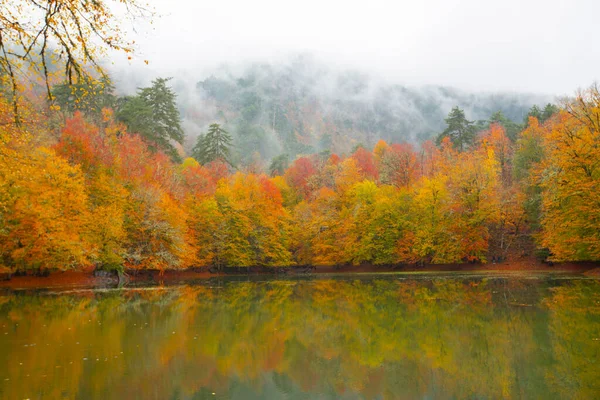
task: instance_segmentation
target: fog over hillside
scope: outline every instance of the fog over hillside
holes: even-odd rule
[[[189,150],[211,122],[218,122],[231,132],[235,141],[235,156],[240,161],[246,161],[259,153],[262,159],[268,159],[283,153],[292,156],[326,150],[347,154],[358,143],[371,148],[379,138],[391,142],[409,142],[417,144],[437,136],[445,127],[444,119],[453,106],[462,107],[470,120],[487,120],[495,112],[500,111],[511,120],[520,123],[532,105],[542,105],[555,100],[551,96],[523,93],[467,91],[449,87],[433,85],[407,85],[391,81],[365,71],[346,69],[336,69],[307,55],[292,57],[285,62],[269,63],[234,63],[200,71],[190,69],[174,74],[170,83],[176,93],[186,135],[185,147]],[[130,94],[138,87],[144,86],[157,76],[147,70],[129,67],[112,71],[118,93]]]
[[[290,157],[322,150],[345,153],[360,143],[370,147],[380,138],[393,142],[409,141],[416,144],[435,136],[445,128],[444,119],[455,105],[462,108],[470,120],[488,120],[497,110],[520,125],[530,106],[556,102],[555,96],[569,95],[599,79],[597,66],[600,56],[598,48],[589,45],[591,27],[595,26],[600,4],[593,0],[546,0],[487,2],[476,0],[373,1],[368,2],[332,0],[326,2],[313,0],[292,4],[274,0],[201,2],[188,0],[166,2],[151,2],[159,17],[151,23],[141,23],[136,28],[136,55],[111,59],[114,81],[120,93],[129,94],[157,77],[174,77],[170,83],[176,89],[186,137],[185,147],[189,152],[198,136],[213,122],[221,123],[233,136],[235,157],[242,162],[260,155],[264,161],[284,152]]]

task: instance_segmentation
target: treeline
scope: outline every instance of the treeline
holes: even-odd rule
[[[79,268],[90,265],[106,270],[204,267],[317,265],[486,262],[507,257],[524,238],[533,237],[542,256],[551,260],[600,260],[600,96],[597,88],[590,88],[542,123],[532,115],[526,128],[511,141],[501,123],[492,123],[487,130],[476,132],[457,108],[447,117],[448,128],[440,136],[437,145],[428,140],[418,149],[407,143],[389,144],[381,140],[371,149],[359,146],[345,157],[325,151],[288,161],[285,156],[274,159],[268,174],[259,162],[237,169],[219,158],[204,163],[173,153],[147,130],[153,123],[161,125],[161,110],[150,114],[142,89],[134,106],[134,121],[124,121],[106,107],[88,117],[77,111],[63,123],[53,114],[32,114],[27,124],[13,125],[10,106],[3,101],[0,111],[0,254],[2,266],[11,270]],[[53,124],[60,126],[53,143],[40,143],[39,133]],[[161,137],[169,137],[172,126],[163,125]],[[207,134],[197,144],[206,143]]]

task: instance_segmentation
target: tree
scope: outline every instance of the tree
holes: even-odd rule
[[[367,150],[363,147],[359,147],[352,155],[352,158],[355,160],[357,165],[361,172],[361,176],[365,179],[376,181],[379,179],[379,173],[375,162],[375,158],[372,153]]]
[[[409,211],[409,197],[406,193],[390,186],[384,186],[378,187],[373,181],[365,180],[352,186],[346,195],[339,215],[335,240],[339,248],[341,262],[354,264],[369,263],[378,265],[395,263],[408,260],[401,258],[399,243],[408,232],[409,225],[408,220],[412,215]]]
[[[116,97],[113,93],[115,88],[107,77],[100,80],[83,80],[78,83],[72,85],[64,84],[56,85],[51,89],[56,103],[62,111],[73,113],[76,111],[81,111],[88,117],[92,117],[99,121],[102,119],[102,110],[105,108],[114,108],[116,101]]]
[[[600,132],[600,91],[596,85],[588,90],[579,94],[575,99],[565,104],[565,111],[561,111],[550,125],[551,129],[545,139],[546,159],[542,161],[543,169],[539,175],[540,185],[542,189],[542,223],[541,244],[551,250],[554,260],[600,260],[600,214],[598,210],[600,203]]]
[[[454,147],[462,152],[471,145],[475,137],[475,128],[472,121],[466,119],[464,111],[458,107],[454,107],[448,115],[445,121],[448,126],[438,137],[438,142],[439,144],[444,137],[449,137]]]
[[[522,205],[524,209],[528,225],[533,229],[537,231],[540,227],[541,213],[541,189],[539,180],[536,178],[538,167],[543,159],[547,157],[544,145],[544,139],[547,134],[546,129],[540,125],[538,119],[530,116],[526,129],[522,131],[516,143],[515,153],[513,161],[513,171],[514,177],[520,189],[524,193],[525,197]]]
[[[126,252],[126,244],[129,240],[125,230],[126,210],[129,193],[122,183],[118,182],[118,177],[102,171],[90,177],[86,185],[91,210],[86,235],[90,243],[91,251],[91,259],[98,269],[122,271]]]
[[[282,154],[274,158],[273,158],[269,167],[269,171],[271,176],[283,175],[289,166],[289,156],[286,154]]]
[[[393,144],[383,156],[380,162],[381,181],[383,183],[399,187],[409,187],[416,179],[418,174],[419,164],[417,159],[417,155],[410,144]]]
[[[189,267],[195,260],[196,250],[188,226],[190,218],[187,211],[183,209],[182,205],[168,194],[156,187],[146,185],[135,188],[132,192],[125,225],[128,243],[125,259],[125,265],[130,268],[139,269],[154,269],[163,270]]]
[[[209,126],[208,132],[204,135],[199,136],[196,144],[193,150],[193,157],[199,162],[204,165],[218,160],[225,161],[231,165],[229,158],[230,150],[232,139],[229,133],[223,129],[218,123],[214,123]]]
[[[292,248],[298,264],[303,265],[335,265],[340,263],[343,250],[338,243],[337,236],[339,232],[339,202],[336,193],[328,188],[321,188],[314,193],[312,202],[302,201],[294,209],[293,221]]]
[[[284,266],[292,264],[292,260],[288,245],[289,229],[289,215],[283,207],[281,194],[277,186],[268,177],[251,174],[243,174],[238,172],[228,180],[223,180],[219,183],[214,199],[203,199],[191,208],[198,244],[198,259],[201,264],[220,268],[224,266],[249,267],[258,265],[267,266]]]
[[[490,128],[493,124],[499,124],[505,129],[507,137],[513,142],[517,139],[518,133],[522,130],[522,126],[514,122],[506,117],[501,111],[498,111],[492,115],[489,120],[489,124]]]
[[[541,123],[543,123],[552,117],[552,116],[560,111],[559,107],[549,102],[542,110],[536,105],[532,106],[528,113],[524,119],[524,123],[526,124],[530,121],[530,117],[534,117]]]
[[[219,205],[214,197],[206,198],[200,198],[192,197],[187,207],[190,213],[190,226],[191,224],[194,239],[197,244],[197,251],[196,258],[199,266],[213,266],[219,269],[229,260],[224,259],[224,254],[225,241],[230,238],[226,236],[229,232],[225,231],[224,226],[224,216],[219,209]]]
[[[551,118],[554,114],[558,113],[559,109],[556,105],[549,103],[544,107],[541,117],[541,122],[544,122]]]
[[[389,151],[390,146],[382,139],[380,139],[375,145],[373,150],[373,154],[377,162],[380,163],[382,159],[385,155],[387,151]]]
[[[311,160],[307,157],[300,157],[294,161],[285,173],[286,180],[290,187],[294,188],[299,195],[308,198],[311,192],[311,188],[309,184],[310,178],[318,172]]]
[[[449,199],[446,217],[449,224],[448,228],[457,246],[459,259],[463,261],[486,261],[486,254],[488,249],[489,231],[489,226],[497,222],[500,216],[500,198],[498,190],[501,170],[492,145],[484,145],[459,155],[457,161],[448,172],[448,183]]]
[[[213,193],[216,188],[216,180],[211,175],[209,171],[206,167],[202,166],[193,158],[190,157],[185,159],[181,167],[182,182],[188,193],[195,197],[199,197],[206,196]]]
[[[412,211],[415,215],[415,219],[420,222],[415,226],[414,238],[409,241],[409,246],[403,246],[402,252],[408,259],[413,258],[428,262],[437,263],[458,262],[461,257],[460,248],[456,240],[452,236],[449,229],[448,212],[449,194],[447,188],[447,177],[443,174],[436,174],[432,178],[424,177],[415,191],[414,204],[415,206]]]
[[[124,5],[130,17],[145,17],[152,14],[139,0],[126,0],[112,1],[108,0],[86,1],[59,0],[47,1],[25,0],[2,0],[0,4],[0,76],[4,76],[11,89],[14,118],[16,123],[20,124],[19,105],[20,82],[18,77],[25,71],[33,71],[42,75],[49,100],[54,99],[49,85],[57,62],[63,67],[64,75],[68,84],[77,83],[98,76],[106,76],[103,67],[98,64],[98,60],[109,50],[116,50],[129,54],[133,52],[133,41],[128,41],[119,20],[110,8],[110,3],[120,3]]]
[[[536,120],[543,122],[542,119],[542,112],[538,106],[537,105],[533,105],[530,109],[528,113],[525,117],[524,119],[524,123],[526,124],[530,121],[530,117],[536,118]]]
[[[511,171],[512,167],[513,147],[512,149],[511,141],[508,136],[508,133],[503,126],[497,123],[491,123],[489,129],[481,134],[482,145],[486,146],[490,149],[494,151],[494,154],[500,166],[502,174],[502,182],[505,187],[510,187],[512,175]]]
[[[176,161],[180,159],[179,155],[172,141],[179,143],[183,142],[184,134],[180,122],[180,115],[176,103],[176,95],[166,83],[172,78],[157,78],[152,82],[152,86],[139,89],[136,96],[123,98],[117,114],[118,119],[126,124],[130,132],[137,133],[146,139],[152,149],[162,151]]]
[[[21,154],[18,162],[0,162],[0,259],[8,266],[18,269],[66,269],[79,267],[86,264],[88,244],[84,241],[85,226],[88,219],[88,198],[85,192],[84,178],[81,169],[77,166],[72,166],[52,150],[38,147],[34,152]]]

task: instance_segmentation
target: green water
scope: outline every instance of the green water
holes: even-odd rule
[[[263,277],[211,280],[173,286],[98,290],[10,291],[0,293],[0,399],[449,399],[453,398],[580,399],[600,399],[600,281],[557,274],[482,275],[448,274],[442,276],[389,274],[269,280]]]

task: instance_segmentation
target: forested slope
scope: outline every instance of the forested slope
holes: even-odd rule
[[[321,65],[307,57],[300,57],[288,63],[274,64],[254,64],[243,67],[227,66],[197,82],[194,90],[190,90],[191,82],[173,79],[174,90],[179,94],[180,108],[189,136],[193,137],[215,121],[224,125],[234,136],[237,161],[245,163],[258,154],[265,161],[284,152],[291,157],[327,150],[337,153],[348,153],[359,143],[371,148],[380,138],[389,142],[409,142],[415,144],[434,137],[445,128],[444,119],[452,107],[457,106],[465,111],[469,119],[487,121],[491,115],[499,111],[508,119],[516,123],[523,123],[530,108],[535,104],[542,106],[553,100],[548,96],[507,93],[472,93],[442,86],[408,86],[390,83],[368,74]]]

